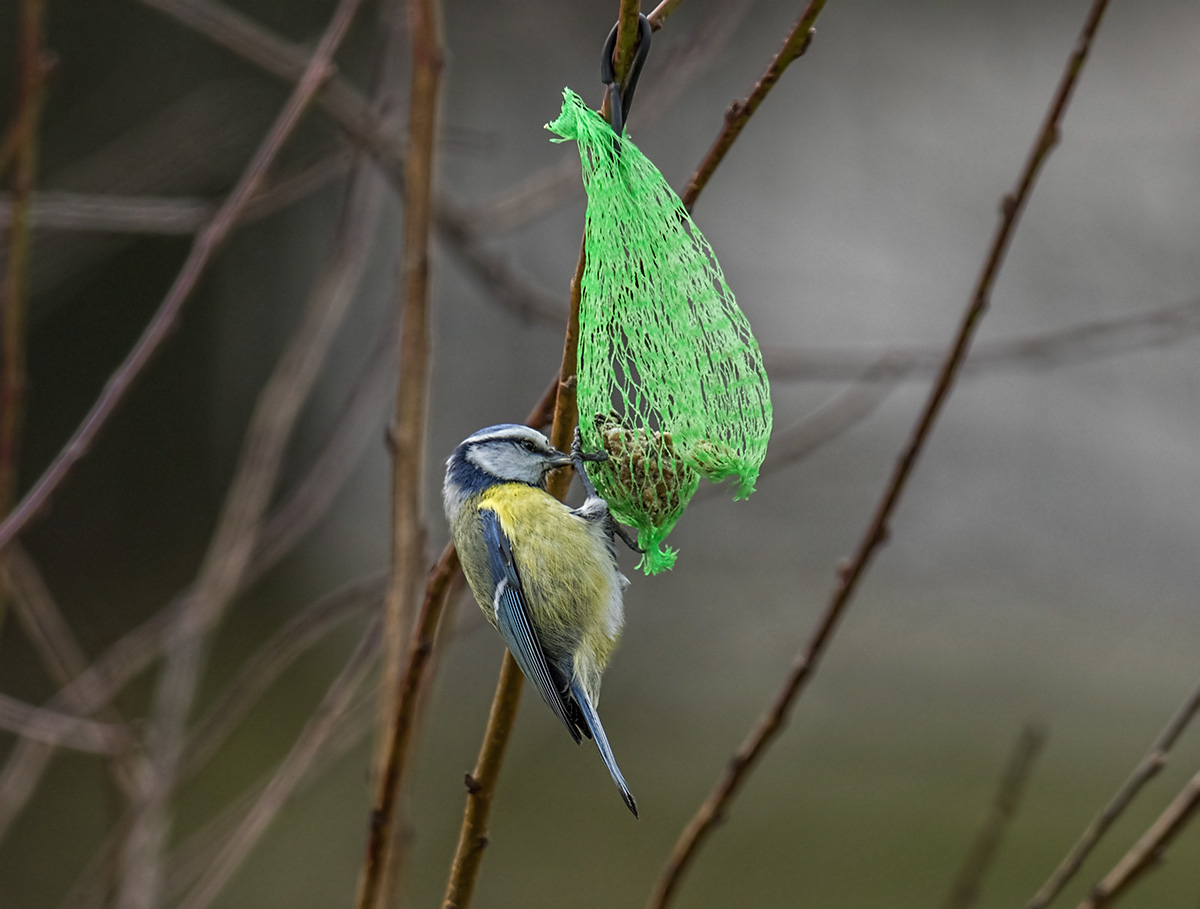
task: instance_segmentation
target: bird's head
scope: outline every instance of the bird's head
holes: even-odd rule
[[[498,482],[517,482],[544,488],[548,471],[572,464],[571,456],[554,448],[543,434],[529,427],[515,424],[501,424],[482,429],[468,437],[457,447],[448,460],[444,491],[448,513],[468,496]]]

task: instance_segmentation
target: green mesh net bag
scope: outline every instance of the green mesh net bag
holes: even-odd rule
[[[589,474],[617,520],[638,529],[638,543],[645,553],[639,565],[650,575],[673,566],[676,553],[661,546],[704,477],[715,482],[736,476],[736,499],[746,498],[753,490],[771,430],[772,412],[767,381],[759,348],[710,247],[663,176],[626,136],[618,139],[606,121],[567,89],[561,115],[546,127],[561,139],[578,141],[588,199],[585,234],[586,263],[581,287],[578,387],[579,419],[585,450],[605,449],[610,459],[590,465]]]

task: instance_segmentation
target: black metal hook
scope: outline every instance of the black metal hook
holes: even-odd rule
[[[605,42],[601,63],[601,81],[607,86],[610,110],[610,124],[617,136],[621,136],[629,113],[639,77],[650,48],[652,29],[648,18],[643,14],[639,14],[639,33],[635,54],[625,81],[624,89],[618,84],[613,60],[618,26],[614,25]]]

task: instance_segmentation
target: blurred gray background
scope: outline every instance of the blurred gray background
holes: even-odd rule
[[[1010,746],[1027,720],[1044,724],[1049,740],[978,905],[1023,906],[1200,677],[1200,322],[1193,307],[1153,338],[1107,352],[1078,344],[1067,355],[979,365],[954,391],[874,566],[810,689],[685,882],[678,906],[919,907],[939,903],[987,808]],[[809,52],[786,73],[716,174],[694,211],[761,343],[864,364],[890,348],[933,350],[946,346],[1089,3],[828,1]],[[774,693],[829,595],[836,563],[854,547],[927,391],[929,374],[916,371],[868,417],[806,457],[765,474],[748,503],[715,496],[694,504],[670,539],[681,550],[675,571],[651,579],[629,572],[627,635],[606,676],[602,716],[644,815],[629,819],[592,748],[573,749],[552,715],[527,692],[498,792],[477,907],[641,906],[678,832]],[[97,654],[194,578],[257,393],[285,342],[334,234],[345,180],[337,177],[302,201],[241,227],[208,272],[177,333],[26,542],[88,653]],[[1188,0],[1112,4],[1052,155],[1021,223],[978,340],[984,346],[1200,301],[1200,6]],[[230,188],[286,97],[286,87],[136,1],[49,0],[47,43],[59,56],[42,122],[43,189],[216,199]],[[536,221],[505,226],[491,204],[542,168],[577,166],[576,147],[547,141],[565,85],[600,103],[597,57],[617,4],[448,1],[439,188],[472,213],[485,245],[565,307],[585,206],[578,189]],[[61,446],[166,291],[188,248],[190,237],[41,230],[35,236],[23,489]],[[438,244],[433,261],[434,352],[426,493],[431,554],[447,539],[439,501],[441,462],[460,439],[483,425],[523,418],[561,359],[561,325],[518,319]],[[804,4],[685,1],[655,38],[629,131],[678,189],[717,135],[727,104],[750,91]],[[236,603],[221,631],[200,700],[206,704],[274,629],[320,595],[387,564],[389,460],[382,440],[391,404],[379,394],[370,444],[331,512],[289,557]],[[407,888],[411,906],[438,904],[503,646],[466,599],[441,664],[414,768]],[[365,838],[371,749],[361,741],[290,802],[214,905],[312,907],[350,905]],[[0,908],[57,906],[119,813],[101,760],[61,755],[0,847]],[[181,840],[281,759],[357,638],[356,619],[297,662],[181,797],[175,835]],[[400,206],[382,181],[387,198],[365,278],[287,463],[286,486],[318,451],[393,307]],[[1200,730],[1193,730],[1060,902],[1066,906],[1105,873],[1200,765]],[[1195,908],[1200,901],[1200,830],[1190,830],[1123,906]],[[0,691],[40,704],[55,691],[11,617],[0,635]],[[298,43],[316,40],[332,7],[326,0],[239,0],[238,10]],[[846,389],[841,378],[773,381],[777,433],[797,424]],[[378,39],[378,6],[369,4],[339,60],[343,75],[366,88]],[[314,110],[283,157],[285,171],[336,149],[339,134]],[[11,115],[16,0],[0,1],[0,123]],[[127,715],[144,715],[153,671],[121,696]]]

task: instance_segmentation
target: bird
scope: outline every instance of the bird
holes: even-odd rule
[[[484,427],[465,439],[448,458],[443,491],[444,510],[466,579],[486,619],[498,632],[526,678],[579,745],[582,735],[594,740],[605,765],[629,810],[638,817],[637,804],[615,760],[597,711],[602,675],[619,639],[624,622],[623,593],[629,582],[618,567],[614,542],[615,521],[586,474],[584,462],[607,459],[606,452],[583,454],[578,429],[570,454],[557,450],[540,431],[514,423]],[[549,471],[573,465],[583,481],[586,498],[578,508],[570,508],[544,490]]]

